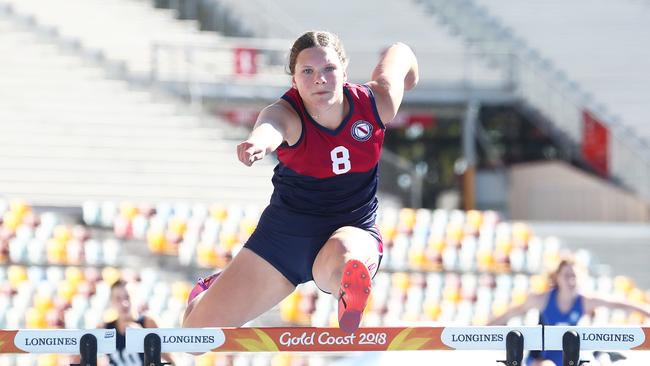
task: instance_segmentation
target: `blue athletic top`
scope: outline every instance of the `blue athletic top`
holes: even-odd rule
[[[570,309],[564,313],[558,307],[557,299],[558,289],[555,288],[551,290],[546,306],[540,314],[540,324],[545,325],[556,325],[575,326],[578,322],[584,313],[583,299],[582,296],[578,295]],[[549,360],[554,361],[556,365],[561,366],[562,364],[562,351],[542,351],[538,353],[531,352],[532,355],[529,358],[528,364],[532,363],[532,358]]]

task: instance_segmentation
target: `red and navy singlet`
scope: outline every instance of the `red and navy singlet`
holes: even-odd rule
[[[273,178],[274,190],[271,200],[271,206],[293,213],[334,219],[333,226],[341,225],[366,226],[374,222],[377,206],[378,164],[384,138],[385,125],[380,120],[372,91],[367,85],[344,84],[344,94],[349,104],[349,112],[336,130],[332,130],[320,125],[309,115],[297,90],[293,87],[281,97],[290,104],[301,119],[302,131],[300,138],[294,145],[290,146],[284,143],[276,150],[279,162],[275,169]],[[319,230],[313,227],[304,229]]]
[[[316,256],[333,232],[344,226],[351,226],[361,228],[377,239],[379,258],[382,254],[381,234],[375,224],[377,206],[378,164],[384,137],[385,128],[379,117],[373,94],[369,87],[364,85],[344,84],[344,94],[349,104],[349,112],[336,130],[331,130],[320,125],[308,114],[297,90],[292,88],[281,97],[292,106],[301,120],[302,130],[299,140],[291,146],[284,143],[276,150],[279,162],[275,168],[272,180],[274,188],[270,203],[261,215],[257,226],[245,246],[272,265],[294,285],[313,280],[312,269]]]

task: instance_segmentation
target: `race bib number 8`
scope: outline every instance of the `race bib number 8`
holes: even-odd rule
[[[332,150],[330,154],[332,162],[332,169],[334,173],[338,175],[343,174],[351,170],[351,164],[350,160],[349,150],[343,146],[338,146]]]

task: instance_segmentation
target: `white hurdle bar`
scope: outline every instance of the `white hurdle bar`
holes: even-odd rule
[[[579,350],[650,350],[650,327],[627,327],[609,326],[601,327],[545,326],[514,327],[506,326],[471,326],[466,327],[387,327],[361,328],[353,333],[346,333],[337,328],[291,327],[237,328],[127,328],[126,333],[126,349],[130,352],[144,353],[148,365],[162,365],[160,358],[161,352],[335,352],[362,351],[435,350],[506,350],[506,366],[521,365],[523,350],[563,350],[564,365],[579,365]],[[113,353],[116,349],[116,334],[114,329],[51,329],[41,330],[32,329],[28,330],[0,330],[0,353],[42,353],[81,354],[82,366],[96,366],[97,353]]]
[[[579,337],[580,347],[581,350],[596,350],[600,351],[617,350],[650,350],[650,327],[623,327],[613,326],[591,327],[565,326],[544,326],[544,350],[563,350],[563,340],[564,334],[570,331],[576,332]]]
[[[35,329],[23,330],[3,330],[0,330],[0,354],[5,353],[45,353],[68,354],[80,354],[80,366],[97,366],[97,353],[111,353],[116,351],[116,333],[115,329],[93,329],[89,330],[69,329],[49,329],[39,330]]]
[[[284,327],[254,328],[160,328],[154,329],[128,328],[126,332],[126,348],[128,352],[145,352],[145,337],[150,334],[156,334],[160,339],[161,352],[336,352],[359,351],[436,350],[505,350],[507,334],[512,331],[519,331],[523,337],[523,350],[542,350],[542,326],[517,327],[473,326],[475,327],[405,327],[359,328],[355,333],[346,333],[337,328]]]
[[[96,339],[97,345],[97,353],[111,353],[116,351],[116,333],[115,329],[52,329],[4,330],[0,330],[0,353],[46,353],[69,354],[75,354],[79,353],[79,348],[82,344],[81,340],[83,336],[87,334],[91,335]]]

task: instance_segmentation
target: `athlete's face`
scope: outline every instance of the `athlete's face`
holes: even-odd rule
[[[572,265],[566,265],[558,272],[557,279],[557,283],[559,288],[564,290],[575,291],[577,283],[577,278],[575,270]]]
[[[327,108],[337,103],[343,103],[343,85],[347,77],[344,66],[341,62],[337,53],[332,47],[313,47],[302,50],[297,57],[294,75],[292,80],[294,85],[298,90],[303,100],[312,107],[318,109]]]
[[[130,315],[131,311],[131,304],[130,297],[126,288],[122,287],[117,287],[113,289],[111,296],[111,302],[113,307],[118,313],[120,317],[124,317]]]

